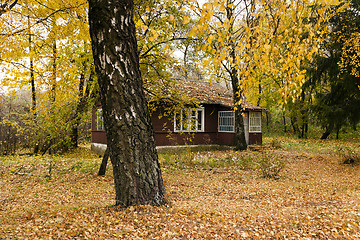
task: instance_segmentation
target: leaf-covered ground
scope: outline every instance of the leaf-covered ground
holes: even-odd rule
[[[103,177],[96,176],[101,159],[86,148],[61,156],[14,156],[0,157],[0,239],[199,239],[356,239],[360,239],[360,165],[345,165],[335,148],[341,145],[356,151],[360,150],[359,141],[347,142],[328,142],[334,148],[323,149],[324,142],[309,140],[301,142],[288,139],[280,139],[280,149],[265,148],[266,154],[249,151],[241,153],[230,151],[224,151],[193,153],[183,151],[176,154],[164,154],[160,155],[165,183],[170,204],[160,208],[146,206],[129,208],[125,210],[114,207],[114,194],[111,170]],[[284,163],[284,168],[274,178],[263,178],[261,161],[274,163],[274,158]],[[272,140],[266,139],[269,147]]]

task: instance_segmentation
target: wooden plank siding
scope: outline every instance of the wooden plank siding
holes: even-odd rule
[[[164,117],[160,118],[163,109],[159,108],[154,112],[151,115],[155,137],[155,142],[157,146],[189,145],[233,145],[234,139],[234,133],[226,132],[218,132],[218,111],[231,111],[232,107],[225,106],[218,104],[203,104],[205,112],[204,127],[204,132],[193,132],[189,133],[185,132],[182,133],[174,132],[174,121],[173,117],[169,118]],[[96,128],[96,109],[94,109],[92,116],[92,143],[107,144],[106,140],[105,131],[98,131]],[[258,145],[262,144],[262,133],[249,133],[249,145],[257,144]]]

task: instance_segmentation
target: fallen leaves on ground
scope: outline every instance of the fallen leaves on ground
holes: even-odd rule
[[[115,198],[110,168],[106,176],[101,177],[95,176],[102,159],[84,148],[63,156],[9,156],[0,158],[0,239],[188,239],[294,239],[305,238],[312,239],[337,238],[360,239],[360,165],[341,165],[338,158],[334,155],[299,152],[289,152],[282,150],[271,150],[270,154],[281,155],[287,162],[278,180],[263,178],[257,169],[241,169],[235,164],[215,165],[207,168],[203,162],[197,165],[191,164],[181,167],[163,162],[162,166],[164,180],[170,205],[161,207],[140,206],[123,209],[113,206]],[[208,158],[222,160],[229,156],[252,155],[251,151],[240,153],[229,151],[191,154],[190,157],[200,159]]]

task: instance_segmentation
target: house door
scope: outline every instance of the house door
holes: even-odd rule
[[[244,127],[245,135],[246,143],[249,144],[249,112],[244,112]]]

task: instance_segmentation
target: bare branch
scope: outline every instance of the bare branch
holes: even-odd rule
[[[0,6],[0,16],[10,10],[17,4],[18,0],[13,0],[15,1],[11,3],[10,0],[6,0],[5,3],[1,3]]]
[[[52,12],[48,15],[45,17],[38,20],[33,24],[30,26],[29,27],[18,30],[11,33],[0,33],[0,36],[11,36],[19,34],[37,25],[38,24],[46,22],[47,20],[53,16],[58,13],[65,12],[68,10],[79,8],[79,7],[84,5],[87,3],[82,3],[76,6],[71,6],[62,8]],[[0,8],[0,17],[1,15],[1,6]]]

